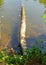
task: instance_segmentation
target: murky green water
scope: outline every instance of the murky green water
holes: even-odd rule
[[[26,16],[26,20],[27,28],[26,34],[27,42],[28,47],[30,47],[34,45],[38,46],[37,47],[41,47],[42,49],[41,44],[38,45],[37,42],[39,39],[42,40],[42,47],[44,42],[44,47],[46,44],[46,0],[24,0],[23,2],[24,4]],[[1,44],[2,42],[3,46],[7,46],[8,43],[10,47],[11,46],[15,48],[16,50],[16,46],[19,44],[16,44],[20,42],[18,40],[18,36],[19,32],[18,34],[19,30],[20,18],[20,14],[22,1],[20,0],[0,0],[0,26],[1,30],[0,31],[2,35],[1,38],[2,36],[1,40]]]

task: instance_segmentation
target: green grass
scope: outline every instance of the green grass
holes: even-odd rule
[[[14,53],[14,55],[7,53],[7,50],[3,51],[5,50],[0,51],[0,63],[3,63],[5,65],[34,65],[32,64],[37,65],[37,64],[40,65],[46,65],[46,53],[42,54],[42,53],[39,48],[33,47],[32,49],[28,49],[24,52],[26,52],[26,55],[19,55],[16,53]]]

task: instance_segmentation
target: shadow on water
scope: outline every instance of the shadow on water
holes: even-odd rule
[[[27,40],[26,38],[28,48],[33,48],[31,47],[35,46],[41,49],[43,51],[41,52],[46,52],[46,34],[42,34],[36,37],[31,36],[33,37],[30,36]]]
[[[18,47],[19,43],[19,33],[20,21],[20,15],[19,17],[17,16],[18,19],[16,24],[13,28],[12,33],[11,40],[10,44],[11,42],[10,48],[14,48],[16,52],[17,50],[19,54],[20,52],[20,48]]]
[[[19,33],[18,29],[19,31],[18,26],[16,26],[15,28],[14,26],[13,33],[11,39],[11,47],[18,51],[19,49],[16,47],[19,45],[18,36],[18,31]]]

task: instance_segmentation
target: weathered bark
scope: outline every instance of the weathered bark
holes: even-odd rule
[[[24,54],[25,54],[25,51],[27,47],[26,42],[26,20],[25,13],[24,6],[22,6],[21,11],[21,18],[20,29],[19,36],[20,46],[22,50],[21,52]]]

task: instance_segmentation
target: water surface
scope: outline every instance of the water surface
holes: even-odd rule
[[[26,23],[27,23],[27,32],[26,32],[26,36],[27,36],[27,45],[28,45],[28,47],[31,47],[35,45],[36,46],[42,48],[43,44],[44,43],[44,46],[46,46],[45,44],[46,44],[46,22],[45,21],[46,21],[46,18],[45,18],[46,17],[46,0],[25,0],[23,2],[25,7],[25,11],[26,11]],[[43,17],[45,15],[45,17]],[[37,43],[36,40],[37,40]],[[39,42],[39,45],[38,42]],[[40,41],[40,42],[39,42]],[[45,42],[45,43],[44,42]],[[41,44],[42,43],[42,44]]]
[[[35,45],[36,46],[43,50],[44,51],[46,47],[46,0],[23,0],[24,5],[25,9],[25,14],[26,12],[25,16],[26,14],[26,25],[27,25],[26,38],[27,46],[30,48]],[[15,49],[19,49],[17,47],[19,43],[18,39],[20,38],[18,38],[19,34],[19,28],[21,16],[20,17],[21,10],[22,0],[0,0],[0,41],[1,45],[0,43],[0,48],[10,46],[8,47],[13,47]]]
[[[21,2],[23,1],[19,0],[21,1],[17,0],[0,0],[0,28],[2,29],[0,29],[1,43],[0,44],[1,48],[4,47],[8,46],[11,47],[16,48],[16,47],[18,44],[18,35],[19,31],[20,17],[21,5],[22,3]]]

